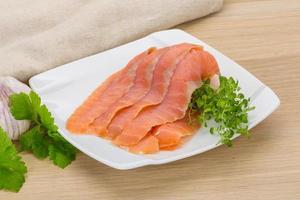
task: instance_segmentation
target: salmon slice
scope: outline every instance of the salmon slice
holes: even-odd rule
[[[153,78],[151,87],[148,93],[139,101],[135,104],[119,112],[113,119],[108,127],[108,137],[113,139],[122,132],[123,129],[126,124],[134,119],[141,110],[149,106],[156,105],[160,103],[166,95],[168,87],[170,83],[171,78],[176,68],[180,62],[187,54],[191,48],[195,48],[195,45],[184,43],[170,47],[168,51],[163,55],[156,67],[153,73]]]
[[[159,145],[160,148],[164,148],[172,146],[177,146],[181,143],[181,139],[184,137],[189,136],[195,133],[200,127],[199,123],[197,122],[189,122],[189,120],[188,116],[183,117],[185,118],[175,121],[176,122],[167,123],[163,125],[154,128],[152,132],[153,135],[158,139]]]
[[[159,148],[158,139],[151,135],[149,135],[143,139],[137,144],[133,146],[130,146],[128,150],[133,153],[144,154],[151,154],[159,152]]]
[[[168,91],[163,101],[158,105],[149,107],[141,111],[131,122],[127,124],[122,133],[115,138],[114,142],[116,145],[127,146],[136,144],[155,126],[162,125],[169,122],[173,122],[184,117],[193,91],[198,88],[202,80],[206,79],[219,72],[219,69],[216,61],[212,55],[207,52],[194,47],[176,69],[169,86]]]
[[[69,118],[66,123],[66,127],[70,132],[77,133],[84,133],[88,127],[94,120],[97,117],[103,113],[117,100],[126,92],[130,89],[133,84],[135,78],[136,70],[139,65],[144,59],[148,55],[152,53],[156,49],[151,48],[146,51],[140,54],[135,57],[128,63],[126,67],[112,75],[101,84],[75,111]]]
[[[199,123],[189,123],[189,119],[187,116],[182,119],[156,127],[151,131],[140,141],[135,145],[129,147],[129,151],[134,153],[147,154],[155,153],[160,150],[174,150],[180,146],[182,142],[182,138],[194,134],[200,127]]]
[[[171,146],[161,147],[160,150],[171,151],[178,149],[180,147],[180,143],[179,145],[175,145]]]
[[[100,116],[96,118],[94,122],[90,125],[87,132],[97,133],[95,134],[103,136],[107,135],[107,127],[117,112],[136,103],[139,100],[146,95],[150,88],[152,80],[154,70],[161,57],[162,57],[169,48],[162,48],[152,53],[144,59],[144,61],[139,66],[136,71],[136,77],[133,85],[127,93],[126,93],[118,100],[104,113]]]

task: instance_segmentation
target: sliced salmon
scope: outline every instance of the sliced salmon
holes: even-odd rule
[[[107,127],[114,116],[119,111],[134,104],[143,97],[145,96],[150,89],[154,70],[157,64],[161,58],[169,48],[162,48],[152,53],[144,59],[144,61],[139,66],[136,71],[136,77],[134,81],[134,85],[130,88],[128,92],[126,93],[112,105],[103,114],[96,118],[94,122],[90,125],[87,131],[88,132],[96,133],[97,135],[106,136],[107,134]]]
[[[178,149],[180,147],[180,143],[179,145],[175,145],[171,146],[161,147],[160,150],[171,151]]]
[[[160,150],[174,150],[180,146],[182,142],[182,138],[193,134],[197,131],[200,126],[199,123],[190,123],[188,117],[186,117],[177,121],[156,127],[155,129],[151,131],[140,141],[136,145],[130,146],[128,148],[130,152],[142,154],[150,154],[158,152]]]
[[[78,107],[75,111],[70,117],[67,122],[66,127],[70,132],[77,133],[82,133],[86,131],[88,127],[94,120],[97,117],[103,113],[117,100],[132,87],[135,77],[137,67],[139,66],[146,56],[150,54],[156,49],[151,48],[146,51],[140,54],[135,57],[128,63],[126,67],[112,75],[106,80],[86,99],[82,105]]]
[[[142,139],[138,144],[131,146],[130,146],[128,150],[133,153],[142,154],[152,154],[158,152],[159,152],[159,146],[158,139],[151,135],[150,135]]]
[[[180,62],[186,56],[190,49],[195,47],[195,45],[184,43],[170,47],[168,51],[163,55],[161,59],[158,63],[153,73],[153,79],[151,87],[148,93],[139,101],[135,104],[130,107],[119,112],[113,119],[110,124],[108,128],[108,137],[113,139],[114,138],[121,133],[123,129],[126,124],[134,119],[141,110],[149,106],[156,105],[160,103],[166,95],[168,87],[170,83],[171,78],[176,68]]]
[[[149,107],[143,110],[131,121],[125,127],[120,135],[118,135],[114,141],[117,145],[128,146],[137,144],[141,139],[145,137],[152,127],[165,124],[169,122],[173,122],[184,117],[193,91],[198,88],[202,80],[208,78],[213,75],[218,73],[219,69],[216,61],[213,56],[209,54],[209,53],[198,48],[193,48],[176,69],[169,86],[168,91],[163,101],[158,105]]]
[[[152,132],[153,135],[158,139],[159,145],[160,148],[164,148],[172,146],[177,146],[181,143],[181,139],[184,137],[189,136],[193,134],[200,128],[200,124],[197,122],[190,122],[189,117],[186,115],[187,116],[182,119],[178,120],[174,122],[168,123],[165,124],[154,128]]]

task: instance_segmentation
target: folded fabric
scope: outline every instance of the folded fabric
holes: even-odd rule
[[[11,1],[0,1],[0,75],[8,75],[16,77],[23,81],[28,80],[31,76],[63,64],[86,56],[91,55],[144,36],[152,32],[169,28],[181,23],[195,19],[209,14],[219,10],[222,5],[222,0],[151,0],[127,0],[123,1],[117,0],[62,0],[58,1],[46,0],[42,1],[36,0],[9,0]]]

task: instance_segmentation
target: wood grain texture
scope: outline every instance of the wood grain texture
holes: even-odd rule
[[[199,155],[165,165],[155,166],[150,166],[128,171],[120,171],[112,169],[80,153],[75,162],[65,170],[61,170],[54,166],[48,161],[40,161],[27,154],[23,154],[25,160],[29,167],[29,171],[25,185],[18,194],[0,191],[0,200],[29,199],[108,199],[118,200],[141,199],[145,200],[152,199],[196,199],[222,200],[227,199],[295,200],[300,199],[300,40],[300,0],[241,0],[227,0],[222,12],[182,25],[178,27],[196,36],[235,60],[273,89],[281,99],[281,106],[277,111],[252,130],[253,135],[250,139],[242,138],[235,140],[233,148],[221,147]]]

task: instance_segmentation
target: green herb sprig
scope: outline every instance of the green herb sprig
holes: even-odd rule
[[[220,85],[218,89],[213,89],[210,85],[210,81],[208,80],[204,81],[200,88],[194,91],[190,104],[189,103],[190,112],[197,112],[201,113],[197,116],[197,120],[205,127],[208,127],[208,121],[212,119],[218,124],[210,128],[210,134],[218,134],[220,137],[220,142],[228,146],[232,146],[232,138],[235,134],[239,134],[249,136],[248,123],[248,112],[256,108],[249,105],[250,99],[246,98],[244,94],[240,92],[240,88],[238,82],[233,79],[232,77],[228,78],[220,75]]]
[[[54,120],[46,106],[41,104],[41,99],[35,92],[31,91],[28,95],[24,93],[14,94],[10,96],[10,109],[13,116],[18,120],[31,120],[31,129],[26,132],[19,138],[21,151],[28,151],[33,153],[38,159],[43,159],[49,156],[49,159],[53,161],[54,164],[62,168],[64,168],[70,164],[76,157],[76,148],[69,143],[60,135],[58,131],[58,127],[55,125]]]
[[[18,154],[16,149],[14,145],[11,141],[7,134],[0,126],[0,189],[3,189],[15,192],[18,192],[22,186],[25,181],[25,175],[27,171],[27,167]]]

